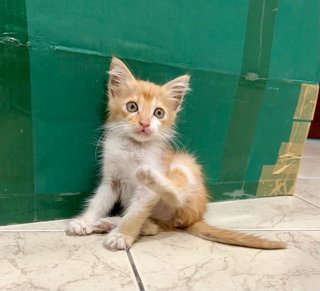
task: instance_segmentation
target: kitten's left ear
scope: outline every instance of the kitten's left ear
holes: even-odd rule
[[[169,82],[162,86],[167,90],[168,90],[170,97],[173,98],[174,102],[174,110],[178,111],[180,108],[184,97],[188,91],[190,91],[189,83],[190,77],[189,75],[183,75]]]
[[[130,81],[134,81],[135,79],[131,72],[130,71],[127,67],[120,59],[113,57],[110,65],[108,86],[109,96],[112,97],[117,96],[118,89],[123,86],[128,84]]]

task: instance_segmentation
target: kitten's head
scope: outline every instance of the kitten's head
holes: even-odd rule
[[[124,63],[117,58],[113,58],[110,66],[108,87],[109,105],[108,129],[115,134],[127,136],[137,141],[141,142],[153,140],[167,140],[171,138],[177,113],[180,110],[183,98],[189,89],[189,75],[183,75],[161,86],[150,82],[138,80],[134,77]]]

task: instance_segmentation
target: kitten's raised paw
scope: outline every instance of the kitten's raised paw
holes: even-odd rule
[[[108,234],[106,239],[104,242],[104,246],[110,250],[128,250],[131,246],[134,240],[135,239],[130,236],[126,235],[122,233],[116,232],[112,232]]]
[[[141,183],[145,185],[149,185],[154,184],[156,180],[156,176],[153,170],[148,166],[141,166],[143,167],[139,167],[136,172],[136,176],[137,180],[141,182]]]
[[[96,222],[93,226],[93,232],[96,233],[107,233],[111,231],[116,225],[110,218],[106,217],[107,218],[102,218],[97,221]]]
[[[88,235],[92,233],[93,231],[93,226],[79,219],[74,219],[69,222],[69,223],[66,231],[67,235],[77,235],[81,236],[84,235]]]

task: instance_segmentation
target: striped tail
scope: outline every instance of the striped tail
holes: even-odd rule
[[[284,242],[278,241],[274,241],[263,239],[253,235],[244,234],[229,230],[222,229],[212,226],[208,224],[202,220],[190,226],[186,229],[189,233],[200,238],[208,240],[225,244],[241,246],[252,248],[263,249],[285,249],[288,245]]]

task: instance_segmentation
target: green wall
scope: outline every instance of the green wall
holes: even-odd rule
[[[288,140],[299,95],[301,83],[316,84],[319,80],[319,34],[319,1],[284,0],[218,1],[154,1],[136,1],[70,0],[66,1],[29,0],[1,1],[0,67],[0,223],[12,223],[70,217],[81,209],[83,200],[90,195],[99,180],[97,144],[105,114],[105,93],[106,73],[112,56],[117,56],[125,60],[137,77],[163,83],[181,74],[191,73],[192,92],[186,97],[184,109],[179,118],[180,144],[196,154],[205,169],[208,184],[215,200],[254,197],[263,165],[275,163],[281,143]]]

